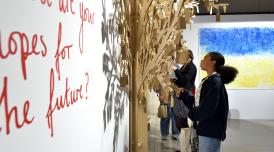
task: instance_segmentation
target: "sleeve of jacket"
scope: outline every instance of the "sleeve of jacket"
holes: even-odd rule
[[[187,65],[189,66],[185,68],[187,68],[185,72],[183,73],[178,69],[177,68],[174,72],[176,76],[179,79],[175,80],[175,84],[178,86],[180,86],[181,84],[181,86],[185,85],[186,82],[190,82],[193,77],[195,77],[196,73],[196,69],[193,65],[189,64],[191,65]]]
[[[200,105],[197,107],[193,108],[193,110],[191,113],[192,120],[193,119],[197,121],[202,121],[214,118],[216,113],[216,110],[218,106],[219,97],[220,89],[220,82],[216,79],[212,78],[214,79],[208,80],[211,81],[207,83],[208,87],[207,86],[207,90],[203,90],[205,91],[205,96],[204,94],[203,98],[200,98]]]

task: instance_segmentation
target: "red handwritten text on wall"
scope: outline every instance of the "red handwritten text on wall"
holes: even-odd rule
[[[75,12],[72,7],[73,5],[74,0],[59,0],[59,11],[64,13],[71,12],[71,14],[75,14]]]
[[[0,59],[7,59],[10,55],[14,55],[18,53],[18,51],[20,51],[21,61],[21,67],[24,80],[28,79],[27,78],[26,67],[26,62],[29,56],[30,57],[32,55],[36,56],[40,54],[41,52],[42,57],[45,57],[47,54],[47,49],[46,44],[44,40],[43,35],[39,36],[39,40],[37,34],[33,34],[31,42],[29,42],[29,38],[28,37],[25,33],[16,31],[15,32],[11,32],[11,33],[9,36],[7,44],[8,44],[8,47],[6,51],[3,50],[2,45],[1,32],[0,35]],[[42,46],[42,49],[38,50],[37,47],[37,43],[40,42]],[[17,37],[20,40],[18,41],[17,42]]]
[[[47,4],[48,7],[51,7],[52,5],[52,1],[50,0],[40,0],[42,4]]]
[[[64,76],[66,85],[62,88],[64,89],[63,93],[57,93],[57,92],[54,86],[61,83],[62,76],[60,71],[62,71],[62,60],[69,60],[74,57],[72,51],[74,48],[72,42],[67,42],[63,35],[62,22],[59,22],[57,37],[57,44],[47,44],[45,40],[54,39],[46,37],[42,34],[37,32],[32,34],[14,30],[2,39],[2,35],[0,31],[0,62],[4,62],[12,56],[19,56],[20,62],[19,68],[21,68],[23,78],[26,82],[30,74],[28,70],[31,66],[28,63],[28,59],[40,57],[45,58],[52,54],[51,50],[47,49],[55,45],[56,50],[53,52],[54,58],[52,61],[54,62],[54,68],[51,68],[50,73],[50,86],[49,91],[50,98],[46,116],[51,135],[53,138],[54,129],[53,125],[54,119],[54,115],[56,112],[69,107],[78,101],[83,99],[86,93],[86,101],[88,98],[89,73],[85,72],[85,81],[83,84],[79,84],[77,88],[71,88],[68,77]],[[0,133],[5,131],[6,135],[11,134],[13,122],[16,128],[20,129],[25,125],[31,125],[35,117],[33,113],[32,116],[29,111],[32,106],[30,100],[26,100],[23,104],[22,111],[18,105],[12,105],[9,103],[8,92],[8,80],[10,76],[4,76],[3,82],[3,86],[0,98],[0,111],[4,113],[4,124],[1,125],[2,121],[0,119]],[[92,25],[95,21],[95,13],[85,6],[83,2],[78,2],[79,6],[79,10],[75,7],[76,1],[74,0],[59,0],[59,8],[59,13],[68,13],[72,15],[79,13],[80,21],[80,26],[79,30],[72,33],[79,32],[79,53],[83,54],[84,50],[84,42],[86,42],[84,35],[86,31],[86,25]],[[39,3],[50,8],[58,2],[58,1],[46,0],[38,0]],[[13,97],[15,93],[11,93]],[[54,78],[56,73],[56,79]]]
[[[6,77],[4,77],[4,80],[2,92],[0,98],[0,109],[2,105],[4,110],[5,116],[6,132],[7,136],[10,132],[10,124],[12,119],[12,115],[14,115],[14,119],[16,127],[17,128],[19,129],[23,127],[25,123],[27,124],[31,124],[34,119],[34,117],[33,116],[30,120],[28,117],[29,110],[30,106],[30,102],[27,100],[25,101],[23,109],[23,119],[20,123],[18,113],[18,108],[17,106],[13,106],[10,110],[9,108],[8,101],[8,78]],[[1,132],[1,128],[0,130]]]
[[[83,99],[82,88],[82,84],[76,89],[71,89],[69,85],[69,81],[67,77],[66,80],[66,86],[64,94],[63,94],[58,97],[54,99],[54,95],[55,81],[54,73],[53,69],[51,69],[50,74],[50,99],[48,109],[46,116],[46,117],[48,121],[48,126],[51,131],[51,136],[53,137],[54,128],[53,127],[53,115],[56,109],[58,111],[62,109],[67,108],[77,102],[78,100]]]
[[[62,39],[62,24],[61,22],[59,23],[58,34],[57,49],[55,55],[55,68],[57,72],[58,76],[58,80],[60,80],[61,76],[60,69],[60,56],[63,60],[64,59],[67,57],[68,60],[70,57],[70,49],[73,45],[72,44],[68,45],[63,46],[65,47],[60,47]]]
[[[82,55],[84,48],[83,49],[84,45],[84,22],[86,22],[86,21],[91,24],[94,24],[94,17],[95,13],[94,13],[87,8],[84,8],[84,3],[82,2],[80,2],[80,13],[81,23],[79,33],[79,49]]]

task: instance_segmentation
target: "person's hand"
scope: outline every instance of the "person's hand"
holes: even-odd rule
[[[181,90],[180,89],[176,89],[175,93],[176,97],[179,97]]]
[[[174,82],[176,79],[172,77],[171,77],[168,79],[172,82]]]
[[[174,71],[178,68],[177,67],[173,65],[172,68],[173,72]]]

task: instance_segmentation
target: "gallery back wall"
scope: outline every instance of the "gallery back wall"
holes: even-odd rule
[[[231,86],[227,86],[228,90],[230,104],[230,108],[231,112],[230,117],[233,119],[274,119],[274,112],[271,107],[274,107],[274,85],[271,80],[267,86],[262,86],[258,85],[254,87],[250,87],[244,86],[236,87],[232,85]],[[194,63],[199,66],[200,62],[200,58],[202,57],[201,51],[201,46],[199,46],[199,28],[221,28],[223,29],[239,27],[241,28],[246,27],[268,28],[273,29],[274,22],[272,21],[274,16],[273,14],[261,14],[259,15],[222,15],[220,24],[215,22],[215,16],[200,16],[194,19],[194,24],[189,28],[183,32],[184,37],[187,42],[187,46],[194,52],[195,58]],[[271,69],[264,68],[265,74],[265,78],[260,79],[268,79],[271,75]],[[202,74],[198,74],[198,78],[196,84],[198,85],[200,79],[203,77]],[[274,64],[274,59],[270,61],[270,66]],[[270,47],[272,54],[274,48]],[[243,70],[238,73],[246,73]],[[271,55],[266,57],[274,58]],[[250,71],[251,77],[252,79],[252,71]],[[247,60],[243,59],[243,63]],[[256,71],[256,67],[254,67],[254,71]],[[213,51],[218,51],[217,49]],[[250,81],[249,79],[245,81]]]

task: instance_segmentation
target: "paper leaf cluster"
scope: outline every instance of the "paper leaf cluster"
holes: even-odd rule
[[[192,0],[139,0],[137,3],[137,40],[136,42],[137,48],[138,71],[137,82],[138,100],[142,101],[144,96],[143,92],[146,87],[157,92],[160,91],[166,100],[168,97],[168,93],[174,89],[169,79],[168,75],[172,73],[171,68],[173,64],[172,56],[176,53],[178,58],[181,51],[188,49],[182,36],[182,30],[186,28],[187,25],[191,26],[192,21],[191,19],[199,10],[199,2]],[[209,10],[216,9],[218,10],[222,7],[225,11],[228,4],[223,4],[223,3],[211,0],[204,0],[205,7],[209,8]]]

